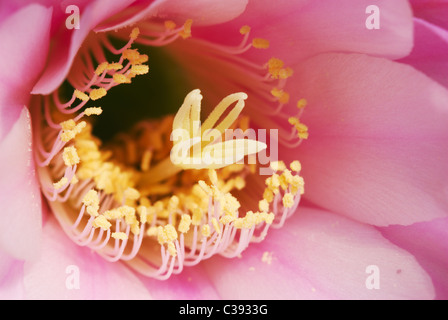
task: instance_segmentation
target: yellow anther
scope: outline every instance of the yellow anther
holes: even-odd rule
[[[178,208],[180,200],[179,199],[176,195],[173,195],[169,200],[167,208],[170,211],[174,211]]]
[[[79,180],[76,175],[73,175],[72,180],[71,178],[70,184],[74,185],[78,183],[79,181]]]
[[[272,57],[268,62],[269,73],[270,72],[276,70],[278,71],[279,70],[284,67],[284,62],[280,59]]]
[[[86,206],[86,210],[88,214],[95,217],[98,216],[99,204],[99,198],[98,193],[96,190],[90,189],[83,198],[82,203]]]
[[[284,171],[286,168],[286,166],[284,162],[282,161],[273,161],[270,163],[270,167],[274,172],[279,171]]]
[[[157,237],[158,235],[158,241],[161,245],[167,243],[171,242],[176,240],[178,236],[175,228],[172,224],[168,224],[163,227],[161,226],[158,227],[158,232]]]
[[[146,65],[139,64],[137,65],[133,65],[131,68],[131,73],[138,75],[140,75],[147,74],[149,71],[149,67]]]
[[[288,120],[291,125],[295,125],[294,126],[297,131],[298,137],[302,139],[307,139],[309,135],[308,131],[308,127],[305,124],[301,123],[299,119],[295,117],[290,117]]]
[[[164,22],[164,25],[166,29],[170,30],[174,30],[176,27],[176,23],[174,21],[168,20]]]
[[[179,34],[183,39],[187,39],[187,38],[191,37],[191,28],[193,21],[192,19],[189,19],[184,23],[182,31],[179,32]]]
[[[74,90],[75,97],[83,101],[87,101],[89,100],[89,96],[83,92],[77,89]]]
[[[218,178],[216,170],[213,169],[209,169],[208,171],[208,175],[210,180],[213,185],[218,185]]]
[[[91,216],[96,217],[99,215],[98,208],[98,207],[91,206],[87,206],[86,208],[86,212]]]
[[[268,40],[260,38],[254,38],[252,42],[253,47],[259,49],[268,49],[270,44]]]
[[[79,163],[80,161],[80,159],[77,152],[75,147],[71,146],[72,147],[65,147],[63,153],[63,160],[66,166],[69,166],[67,167],[73,166]]]
[[[192,222],[193,225],[197,226],[201,224],[203,213],[202,209],[201,209],[198,207],[197,207],[193,209]]]
[[[107,94],[107,92],[105,88],[95,88],[97,89],[92,89],[92,90],[89,95],[92,100],[97,100],[103,97]]]
[[[116,83],[121,84],[127,83],[131,83],[131,79],[125,75],[116,73],[116,74],[113,75],[113,79]]]
[[[106,218],[105,216],[101,215],[100,215],[96,217],[93,222],[92,225],[94,228],[100,228],[105,231],[109,230],[112,225]]]
[[[234,185],[237,190],[241,190],[245,187],[246,183],[244,179],[242,177],[238,176],[234,179]]]
[[[148,214],[148,210],[146,206],[142,205],[137,208],[137,211],[140,217],[140,222],[143,224],[147,222]]]
[[[304,180],[302,177],[298,176],[294,176],[293,179],[293,181],[291,185],[291,193],[296,194],[299,192],[302,194],[304,193]]]
[[[280,177],[280,182],[281,186],[285,191],[288,187],[288,185],[292,184],[293,180],[293,175],[292,175],[290,170],[287,169],[286,168]]]
[[[307,100],[303,98],[299,100],[298,100],[297,104],[297,108],[302,109],[306,107],[307,105]]]
[[[127,234],[123,232],[113,232],[111,235],[112,238],[119,240],[127,240],[128,238]]]
[[[61,189],[63,187],[68,183],[68,179],[66,177],[62,177],[58,182],[54,183],[53,184],[54,189],[57,190]]]
[[[125,198],[131,200],[138,200],[140,197],[140,193],[137,189],[129,187],[126,190],[125,188],[124,194]]]
[[[284,62],[281,60],[277,58],[271,58],[268,62],[268,69],[269,73],[273,79],[286,79],[292,76],[293,72],[293,71],[290,67],[284,68]]]
[[[157,227],[151,227],[147,230],[146,234],[149,236],[157,236],[158,234],[159,228]]]
[[[294,196],[290,193],[286,193],[283,197],[282,202],[284,207],[287,208],[291,208],[294,204]]]
[[[262,199],[264,200],[259,201],[259,210],[263,212],[268,212],[269,210],[269,201],[268,203],[267,199]]]
[[[218,220],[216,218],[212,218],[211,221],[213,226],[216,233],[221,234],[221,229],[219,225]]]
[[[134,27],[136,28],[133,28],[131,32],[129,37],[131,38],[129,39],[135,40],[137,39],[140,33],[140,31],[138,27]]]
[[[226,215],[221,216],[219,220],[222,224],[227,224],[232,222],[236,220],[237,219],[236,215],[228,214],[224,214]]]
[[[169,242],[168,245],[168,251],[172,257],[176,257],[177,255],[177,250],[174,243],[173,242]]]
[[[301,164],[298,160],[294,160],[296,161],[291,162],[290,167],[292,171],[299,172],[301,171]]]
[[[178,231],[182,233],[185,233],[189,231],[191,223],[191,219],[190,215],[186,214],[184,214],[181,216],[181,220],[178,227]]]
[[[212,194],[212,190],[209,185],[206,184],[205,181],[201,180],[197,182],[199,183],[198,184],[201,188],[207,195],[211,195]]]
[[[211,234],[210,226],[208,224],[204,224],[206,225],[203,225],[201,229],[201,233],[203,237],[209,237]]]
[[[282,79],[286,79],[292,76],[293,74],[293,69],[289,67],[285,68],[283,68],[279,70],[278,75],[279,78]]]
[[[289,93],[286,92],[280,89],[276,88],[275,88],[271,90],[271,94],[278,99],[280,103],[285,104],[289,102],[290,97]]]
[[[270,203],[274,200],[274,194],[272,190],[268,188],[266,188],[263,194],[263,198],[266,200]]]
[[[101,107],[89,107],[84,110],[84,114],[87,116],[95,115],[99,115],[102,114],[103,111]]]
[[[107,65],[107,70],[112,70],[116,71],[122,69],[123,67],[123,65],[119,63],[111,63]]]
[[[246,25],[240,28],[240,32],[243,36],[244,35],[250,32],[251,29],[250,26]]]
[[[96,74],[99,76],[106,70],[109,64],[107,63],[109,62],[104,62],[100,64],[99,64],[95,71],[95,75]]]
[[[127,49],[123,51],[122,56],[123,58],[128,60],[132,63],[134,60],[139,59],[140,55],[140,54],[137,49]]]
[[[60,123],[62,130],[66,131],[73,130],[76,126],[76,122],[72,119],[65,121]]]

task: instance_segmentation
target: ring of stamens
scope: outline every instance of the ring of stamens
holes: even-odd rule
[[[188,166],[183,163],[173,164],[169,154],[176,145],[170,139],[173,130],[181,128],[189,133],[188,140],[207,133],[211,129],[216,129],[222,136],[228,128],[248,129],[248,118],[240,116],[247,95],[243,93],[231,95],[222,100],[201,127],[194,129],[194,121],[200,120],[200,92],[196,90],[188,94],[176,117],[169,116],[160,121],[141,121],[128,133],[120,135],[104,146],[92,133],[92,123],[84,117],[100,116],[104,110],[100,107],[84,107],[88,101],[100,101],[114,86],[131,83],[133,78],[149,73],[148,57],[131,48],[134,42],[155,46],[168,44],[180,38],[190,38],[192,21],[188,20],[180,29],[171,21],[166,21],[164,32],[154,32],[149,24],[143,24],[143,35],[139,28],[132,29],[127,45],[120,49],[115,49],[104,36],[100,38],[105,47],[119,56],[118,62],[101,62],[91,73],[90,79],[75,72],[68,78],[75,88],[70,100],[62,104],[57,91],[50,97],[43,98],[43,104],[34,110],[34,124],[40,133],[36,138],[36,160],[44,193],[65,231],[79,245],[88,246],[110,261],[127,261],[130,266],[143,274],[160,279],[166,279],[172,274],[180,272],[184,266],[193,265],[216,254],[231,257],[239,256],[249,243],[263,240],[270,227],[281,227],[297,207],[304,190],[304,182],[300,175],[300,163],[294,160],[288,169],[282,161],[271,163],[272,175],[265,180],[265,189],[257,207],[246,211],[234,193],[246,189],[246,177],[254,173],[254,165],[235,163],[252,153],[256,153],[266,147],[258,141],[245,142],[245,148],[231,149],[240,155],[232,162],[219,166],[204,164]],[[267,74],[260,77],[263,85],[271,86],[273,81],[279,82],[269,90],[271,102],[278,101],[279,105],[271,112],[278,115],[283,105],[289,102],[289,94],[283,90],[286,81],[292,74],[292,70],[284,66],[281,60],[273,58],[263,67],[256,67],[258,71],[267,70]],[[246,63],[235,56],[252,48],[265,49],[269,47],[269,41],[257,38],[248,44],[250,28],[245,25],[240,31],[244,38],[239,47],[231,48],[208,44],[208,49],[227,57],[224,61],[239,64]],[[308,137],[307,128],[298,119],[307,101],[303,99],[298,102],[299,114],[289,118],[300,142]],[[199,155],[208,147],[216,148],[216,144],[208,144],[201,141],[190,146],[198,145]],[[222,121],[218,121],[234,101],[235,106]],[[255,67],[246,62],[247,69]],[[159,172],[164,173],[155,179]]]

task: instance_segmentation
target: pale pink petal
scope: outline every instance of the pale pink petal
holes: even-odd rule
[[[78,246],[68,238],[54,218],[50,218],[44,227],[43,248],[42,253],[37,261],[25,263],[24,272],[25,295],[27,299],[137,299],[151,299],[150,294],[131,271],[121,263],[112,263],[108,262],[87,248]],[[79,275],[79,282],[75,279]]]
[[[213,41],[228,41],[235,44],[234,36],[230,37],[225,35],[236,34],[241,26],[246,25],[252,26],[252,36],[268,39],[270,43],[270,49],[249,53],[254,56],[261,60],[266,61],[273,55],[290,63],[324,52],[355,52],[391,58],[397,58],[405,56],[410,52],[413,44],[412,33],[412,13],[408,2],[403,0],[392,1],[384,0],[374,2],[367,0],[346,0],[334,1],[330,0],[294,1],[285,0],[281,1],[258,0],[250,1],[245,13],[230,23],[216,28],[205,28],[194,33],[206,37]],[[366,8],[374,3],[380,10],[380,29],[370,30],[366,28],[366,19],[370,16],[366,12]]]
[[[375,228],[323,211],[300,207],[296,213],[281,230],[272,230],[264,242],[258,245],[253,245],[243,252],[241,259],[232,259],[216,258],[204,263],[208,274],[218,291],[224,299],[401,299],[430,299],[434,297],[434,291],[431,280],[412,255],[387,241]],[[368,266],[376,266],[379,273],[379,289],[370,289],[365,285],[372,273]]]
[[[67,29],[65,25],[65,20],[59,21],[60,25],[56,27],[59,33],[54,37],[51,51],[47,66],[43,74],[33,89],[32,93],[37,94],[48,94],[55,90],[63,81],[69,72],[71,65],[80,47],[87,36],[98,24],[124,9],[136,0],[118,0],[114,1],[112,6],[109,0],[96,0],[89,3],[80,13],[80,29]]]
[[[406,225],[445,216],[448,211],[448,110],[448,90],[410,67],[383,59],[354,54],[326,54],[311,59],[297,68],[295,78],[291,84],[309,103],[302,120],[309,126],[310,137],[293,153],[288,149],[283,150],[284,156],[297,158],[302,161],[306,198],[321,206],[360,221],[375,225],[402,224]]]
[[[0,250],[0,300],[15,300],[24,298],[23,277],[23,261],[16,260],[6,253]]]
[[[17,120],[24,105],[27,105],[30,97],[29,93],[34,84],[44,67],[49,45],[49,36],[51,16],[52,10],[36,4],[33,4],[22,8],[7,16],[4,20],[0,20],[0,38],[2,42],[2,50],[0,50],[0,68],[2,72],[0,79],[0,142]]]
[[[213,300],[220,299],[219,294],[206,274],[206,273],[201,263],[193,267],[185,267],[180,274],[171,276],[168,280],[163,281],[147,278],[141,276],[140,279],[142,282],[148,289],[151,293],[152,297],[157,300]]]
[[[404,63],[411,65],[448,88],[448,31],[418,18],[414,19],[415,33],[415,44],[411,54],[403,59],[398,61]]]
[[[0,143],[0,213],[2,221],[0,225],[0,248],[14,257],[18,259],[34,259],[39,254],[41,234],[41,196],[35,172],[32,149],[31,130],[31,125],[30,116],[26,107],[23,107],[19,118],[4,139]]]
[[[405,249],[414,255],[420,264],[431,277],[436,291],[436,298],[445,300],[448,299],[448,218],[444,218],[426,222],[419,223],[409,226],[392,226],[381,229],[383,235],[393,243]]]

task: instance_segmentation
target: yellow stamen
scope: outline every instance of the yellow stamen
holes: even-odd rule
[[[112,225],[106,218],[105,216],[101,215],[100,215],[96,217],[93,222],[92,225],[94,228],[100,228],[105,231],[109,230]]]
[[[107,93],[106,89],[102,88],[98,88],[96,89],[92,89],[92,90],[89,95],[92,100],[97,100],[105,96]]]
[[[140,33],[140,32],[139,28],[135,27],[136,28],[133,28],[129,37],[131,38],[129,39],[136,40]]]
[[[63,155],[63,160],[66,166],[73,166],[79,163],[80,161],[80,159],[78,155],[75,147],[71,146],[72,147],[68,147],[64,148]]]
[[[64,178],[61,178],[58,182],[54,183],[53,184],[54,189],[57,190],[61,189],[64,186],[68,183],[68,179],[66,177],[62,177]]]
[[[109,64],[107,63],[109,62],[104,62],[102,63],[96,68],[95,73],[96,74],[99,76],[106,70]]]
[[[285,208],[291,208],[294,204],[294,196],[290,193],[286,193],[283,197],[282,201]]]
[[[146,65],[133,65],[131,68],[131,73],[138,75],[140,75],[147,74],[149,71],[149,67]]]
[[[298,100],[297,104],[297,108],[302,109],[306,107],[307,105],[307,100],[303,98],[299,100]]]
[[[251,29],[250,26],[246,25],[240,28],[240,32],[243,36],[244,35],[250,32]]]
[[[192,19],[189,19],[184,23],[183,30],[179,32],[179,34],[183,39],[187,39],[187,38],[191,37],[191,28],[193,21]]]
[[[129,237],[125,234],[127,233],[121,232],[113,232],[111,235],[112,238],[119,240],[127,240],[128,238]]]
[[[87,101],[89,100],[89,96],[87,95],[83,92],[77,89],[76,90],[75,88],[74,93],[76,97],[77,98],[83,101]]]
[[[95,115],[101,115],[103,111],[101,107],[89,107],[84,110],[84,114],[88,116]]]
[[[191,223],[191,219],[190,215],[186,214],[184,214],[181,216],[181,220],[178,227],[178,231],[182,233],[186,233],[189,231]]]
[[[254,47],[258,49],[268,49],[270,44],[268,40],[260,38],[254,38],[252,42],[253,47]]]
[[[116,73],[116,74],[113,75],[113,80],[117,83],[122,84],[127,83],[131,83],[131,79],[125,75]]]
[[[107,70],[112,70],[116,71],[122,69],[123,67],[123,65],[118,63],[111,63],[107,65]]]
[[[176,27],[176,23],[170,20],[168,20],[164,22],[164,25],[166,29],[170,30],[174,30]]]

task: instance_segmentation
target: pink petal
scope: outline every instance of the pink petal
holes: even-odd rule
[[[446,87],[448,87],[448,60],[447,56],[448,48],[448,29],[446,30],[420,19],[414,19],[415,33],[415,45],[410,55],[398,61],[400,62],[412,65],[414,67],[440,83]]]
[[[26,299],[43,299],[47,300],[58,299],[151,299],[150,295],[133,273],[121,263],[112,263],[108,262],[87,248],[77,246],[67,237],[54,218],[50,218],[44,227],[43,247],[42,254],[36,262],[26,262],[24,269],[25,276],[24,280]],[[79,283],[74,279],[79,275]]]
[[[121,15],[116,16],[117,21],[113,20],[100,26],[97,30],[107,31],[131,25],[140,21],[153,17],[168,20],[172,20],[181,25],[188,19],[192,19],[194,26],[199,26],[219,24],[233,19],[241,14],[245,10],[248,0],[193,0],[189,1],[177,0],[160,0],[156,1],[140,1],[128,9],[129,13],[125,12]]]
[[[0,251],[0,300],[12,300],[23,299],[24,295],[23,280],[23,262],[14,259],[5,252]]]
[[[20,116],[6,137],[0,143],[0,212],[2,219],[0,226],[0,248],[17,259],[34,259],[39,254],[41,234],[41,197],[39,188],[35,173],[32,149],[31,136],[31,125],[30,116],[26,107],[23,107]]]
[[[55,27],[58,31],[58,35],[54,37],[48,65],[38,82],[34,87],[32,93],[35,94],[48,94],[55,90],[63,81],[69,72],[71,65],[80,47],[87,36],[98,24],[124,9],[136,0],[115,0],[112,6],[109,0],[96,0],[89,3],[80,13],[80,28],[70,30],[65,27],[65,20],[57,21],[61,24]]]
[[[157,300],[213,300],[220,299],[219,293],[217,292],[201,264],[191,267],[185,267],[179,275],[172,275],[168,280],[162,281],[143,277],[139,277],[142,282],[148,289],[151,293],[152,297]]]
[[[444,0],[411,0],[411,2],[415,16],[423,19],[429,22],[440,26],[448,30],[448,22],[447,18],[448,14],[448,1]]]
[[[216,41],[226,40],[226,34],[236,34],[241,26],[246,25],[251,26],[253,36],[269,39],[271,49],[258,51],[256,55],[260,61],[266,61],[273,55],[289,63],[297,61],[324,52],[355,52],[391,58],[397,58],[405,56],[412,50],[412,14],[409,4],[404,0],[392,1],[382,0],[374,2],[380,9],[380,29],[374,30],[368,30],[365,25],[367,17],[366,8],[373,3],[369,0],[361,0],[355,1],[349,0],[331,1],[333,0],[293,1],[286,0],[280,1],[259,0],[250,2],[244,14],[230,23],[220,27],[203,30],[202,35]],[[232,36],[229,40],[235,42]]]
[[[448,217],[427,222],[418,223],[410,226],[392,226],[381,229],[383,235],[393,243],[405,249],[414,255],[419,263],[428,273],[432,278],[436,292],[436,299],[448,299]]]
[[[2,76],[0,79],[0,141],[6,135],[17,120],[24,105],[28,105],[29,93],[39,75],[44,67],[49,45],[49,35],[51,16],[51,10],[39,5],[32,4],[14,12],[9,14],[0,24],[0,38],[2,42],[2,49],[0,52],[0,68],[2,71]]]
[[[446,216],[448,207],[448,145],[448,91],[411,67],[381,59],[361,55],[327,54],[311,59],[297,68],[295,79],[291,84],[309,103],[302,121],[309,126],[310,138],[302,144],[295,154],[285,149],[286,157],[295,157],[302,161],[306,198],[321,206],[360,221],[382,226],[390,224],[409,224]]]
[[[287,223],[282,229],[272,230],[263,243],[250,246],[242,255],[241,259],[216,258],[205,262],[207,272],[221,296],[225,299],[430,299],[434,297],[434,291],[430,278],[409,253],[392,244],[381,236],[375,228],[355,222],[337,215],[315,209],[299,208],[298,212]],[[377,266],[379,271],[379,289],[367,289],[366,282],[371,273],[367,268],[370,266]]]

